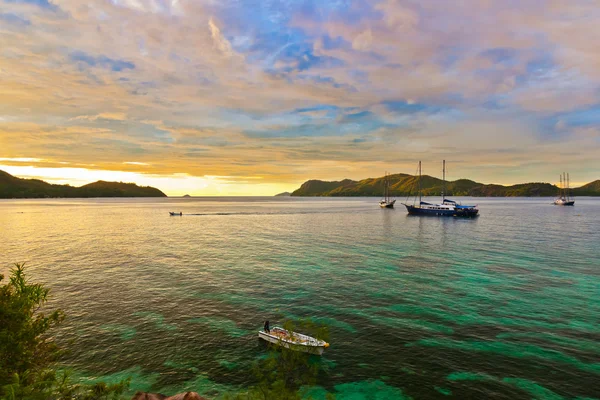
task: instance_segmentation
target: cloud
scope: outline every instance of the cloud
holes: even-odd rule
[[[123,164],[130,165],[147,166],[151,165],[150,164],[141,162],[123,162]]]
[[[213,18],[210,18],[208,23],[212,38],[214,42],[214,46],[222,53],[227,56],[231,56],[232,52],[231,45],[227,39],[222,35],[220,30],[216,24],[214,23]]]
[[[397,0],[387,0],[376,4],[375,9],[381,12],[386,25],[390,28],[401,31],[409,31],[414,30],[419,22],[419,17],[418,13],[403,4]]]
[[[359,34],[353,39],[352,44],[353,49],[362,51],[369,50],[371,46],[373,39],[372,30],[368,29]]]
[[[600,31],[595,21],[600,9],[589,1],[547,2],[541,14],[538,2],[463,1],[459,2],[367,1],[315,3],[297,2],[267,2],[258,7],[251,1],[223,2],[203,1],[105,0],[9,1],[10,12],[1,13],[0,71],[2,75],[0,130],[0,157],[40,159],[46,168],[91,163],[108,170],[165,175],[263,177],[262,182],[295,185],[309,178],[375,177],[392,166],[409,173],[417,156],[429,163],[443,157],[456,160],[457,171],[486,181],[512,179],[519,165],[524,176],[544,180],[543,171],[551,171],[556,162],[574,163],[575,158],[560,152],[580,150],[581,176],[596,179],[599,171],[592,160],[600,145],[593,135],[600,92],[600,60],[593,39]]]
[[[122,121],[126,120],[127,117],[125,113],[121,112],[107,112],[94,115],[80,115],[70,119],[76,121],[78,120],[95,121],[99,119],[105,120]]]
[[[8,157],[0,157],[0,161],[3,162],[25,163],[38,163],[44,161],[44,160],[38,158],[22,157],[6,158]]]

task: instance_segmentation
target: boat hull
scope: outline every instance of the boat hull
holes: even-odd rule
[[[433,216],[458,217],[474,217],[478,216],[478,209],[474,208],[448,209],[429,209],[425,208],[417,207],[413,205],[404,204],[407,210],[410,215]]]
[[[558,200],[554,202],[554,205],[565,206],[574,206],[574,201],[558,201]]]
[[[323,344],[311,344],[303,343],[300,341],[295,342],[288,340],[283,339],[272,334],[270,334],[264,331],[258,331],[258,337],[268,342],[291,350],[303,352],[318,355],[322,355],[327,345],[324,341]]]
[[[379,203],[380,207],[383,208],[394,208],[394,203],[395,205],[396,200],[394,200],[390,202],[383,202],[383,201]]]

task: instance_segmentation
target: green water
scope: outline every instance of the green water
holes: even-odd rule
[[[476,199],[482,216],[472,220],[407,216],[403,209],[380,210],[375,199],[233,198],[193,199],[113,200],[60,200],[0,201],[0,273],[13,262],[27,261],[33,278],[44,282],[53,289],[52,306],[64,308],[69,318],[56,334],[59,342],[75,341],[65,363],[86,379],[116,380],[132,376],[132,390],[150,390],[169,394],[192,389],[211,398],[253,383],[249,371],[254,361],[265,355],[266,347],[255,336],[265,318],[273,322],[307,317],[331,327],[331,345],[320,361],[324,370],[311,394],[320,399],[329,391],[344,399],[463,398],[547,399],[600,397],[600,199],[580,198],[574,208],[550,206],[550,199]],[[168,217],[168,211],[183,211],[184,217]]]

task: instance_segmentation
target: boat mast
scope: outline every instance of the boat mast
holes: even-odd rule
[[[570,180],[569,173],[567,173],[567,200],[570,200]]]
[[[387,171],[385,171],[385,175],[383,179],[383,199],[387,204]]]
[[[388,174],[386,170],[385,187],[385,198],[387,204],[389,201],[389,185]]]
[[[419,181],[418,185],[419,197],[419,208],[421,204],[421,161],[419,161]]]
[[[443,179],[442,196],[442,203],[444,202],[445,198],[445,160],[443,160]]]
[[[560,182],[559,185],[559,193],[558,197],[561,198],[562,196],[562,175],[559,175]]]
[[[566,184],[567,186],[566,178],[566,174],[567,173],[563,172],[563,198],[567,199],[566,198]]]
[[[391,186],[390,178],[389,178],[391,174],[388,174],[387,185],[387,191],[388,197],[388,201],[391,201],[390,185]]]
[[[386,203],[390,202],[389,201],[389,192],[388,175],[386,170],[385,174],[384,189],[384,195]]]

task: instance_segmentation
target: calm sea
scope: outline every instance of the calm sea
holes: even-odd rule
[[[28,262],[30,276],[52,288],[52,306],[63,308],[69,317],[55,334],[72,349],[65,362],[82,377],[116,380],[130,375],[133,390],[152,390],[169,394],[192,389],[210,397],[252,383],[249,369],[266,351],[255,335],[266,318],[273,323],[307,317],[331,327],[331,346],[320,360],[324,370],[315,393],[336,392],[338,399],[453,398],[555,399],[564,398],[600,398],[600,198],[577,198],[575,207],[551,206],[551,199],[468,199],[479,204],[481,217],[469,220],[432,217],[409,217],[401,206],[394,210],[381,210],[374,198],[172,198],[166,199],[0,200],[0,272],[5,273],[13,262]],[[184,217],[169,217],[168,211],[182,211]]]

